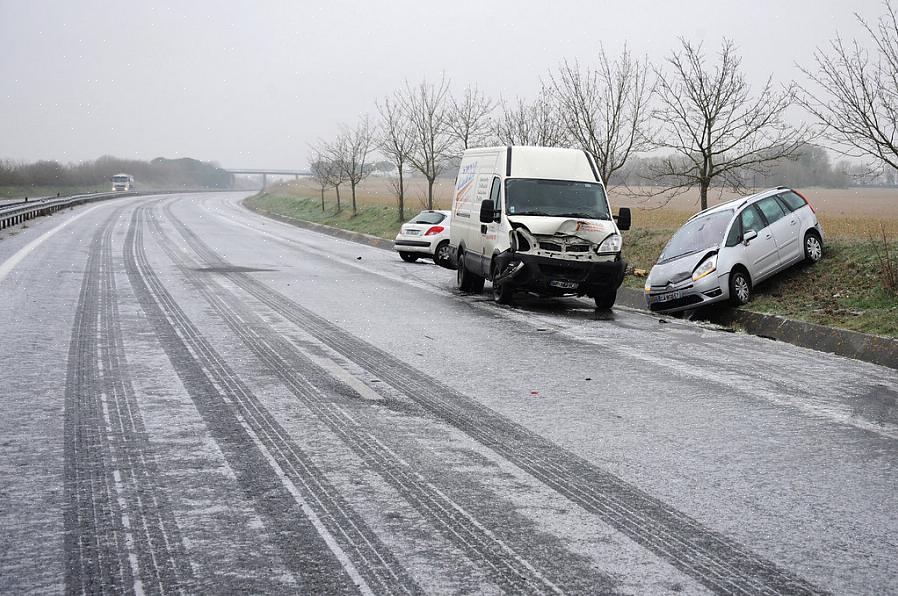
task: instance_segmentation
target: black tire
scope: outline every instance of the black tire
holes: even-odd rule
[[[418,259],[417,255],[413,253],[403,252],[398,252],[402,260],[409,263],[414,262]]]
[[[434,263],[445,268],[451,268],[451,254],[448,240],[445,240],[438,244],[434,252],[433,259]]]
[[[733,306],[740,306],[746,304],[751,300],[752,294],[752,284],[747,272],[738,268],[731,271],[729,278],[729,283],[730,301]]]
[[[613,306],[616,300],[617,290],[612,290],[612,291],[596,294],[594,298],[596,308],[602,310],[610,310]]]
[[[464,292],[474,293],[478,293],[482,292],[485,282],[484,278],[471,272],[464,264],[464,252],[459,252],[457,272],[457,285],[458,289]]]
[[[812,231],[806,233],[804,240],[804,249],[805,261],[812,263],[815,263],[821,259],[823,255],[823,246],[819,235]]]
[[[512,303],[514,292],[513,288],[510,284],[504,283],[498,283],[494,281],[492,283],[492,290],[493,300],[497,303],[507,305]],[[495,262],[492,266],[492,278],[495,279],[498,274]]]

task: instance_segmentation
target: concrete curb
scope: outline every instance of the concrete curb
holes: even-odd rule
[[[706,321],[729,328],[736,328],[753,335],[819,351],[826,352],[891,368],[898,369],[898,340],[890,338],[820,325],[769,314],[759,313],[743,309],[723,307],[715,308],[708,307],[705,311],[696,312],[693,318]],[[618,303],[629,307],[647,311],[643,292],[633,288],[620,288],[618,295]]]
[[[773,315],[753,312],[747,310],[723,307],[711,310],[710,306],[707,312],[699,313],[696,318],[726,327],[740,329],[750,334],[787,343],[801,347],[834,354],[891,368],[898,369],[898,340],[874,335],[828,327]],[[245,200],[241,202],[247,209],[276,220],[336,237],[387,250],[393,250],[393,242],[379,237],[344,230],[276,214],[247,205]],[[637,289],[623,287],[618,290],[617,304],[648,312],[643,292]]]

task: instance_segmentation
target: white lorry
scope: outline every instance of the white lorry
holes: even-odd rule
[[[113,191],[129,191],[134,190],[134,180],[132,176],[124,173],[120,173],[111,177]]]
[[[622,207],[617,217],[612,216],[606,193],[591,155],[582,150],[521,146],[467,149],[463,156],[453,195],[450,228],[450,250],[457,269],[457,285],[464,292],[481,292],[486,278],[492,281],[494,300],[509,304],[515,291],[527,291],[543,295],[587,295],[594,299],[597,308],[612,308],[627,265],[621,258],[622,241],[620,231],[630,229],[630,210]]]

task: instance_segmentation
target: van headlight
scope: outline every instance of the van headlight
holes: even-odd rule
[[[622,245],[622,237],[617,234],[611,234],[600,244],[596,250],[597,253],[615,253],[620,252]]]
[[[716,270],[716,262],[717,256],[715,253],[703,261],[697,266],[692,275],[693,281],[697,281],[702,278],[710,274]]]

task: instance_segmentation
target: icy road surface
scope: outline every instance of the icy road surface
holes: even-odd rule
[[[739,594],[898,594],[898,375],[892,370],[757,338],[618,308],[600,317],[582,300],[524,300],[516,307],[498,307],[485,297],[457,294],[453,273],[427,262],[403,263],[396,254],[309,232],[252,214],[240,206],[241,193],[128,198],[80,208],[0,232],[0,593],[252,593],[381,594],[408,593]]]

